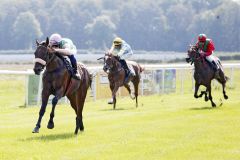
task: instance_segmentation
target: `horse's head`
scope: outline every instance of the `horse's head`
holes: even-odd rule
[[[34,53],[35,57],[34,62],[35,62],[34,69],[33,69],[36,75],[39,75],[46,65],[49,58],[48,50],[50,49],[48,47],[49,43],[49,39],[47,36],[46,41],[44,41],[40,43],[36,40],[36,43],[37,47]]]
[[[103,69],[106,73],[108,70],[112,70],[115,66],[117,68],[118,67],[118,63],[116,62],[118,62],[117,58],[112,55],[113,54],[107,53],[106,53],[104,57],[104,64]]]
[[[197,59],[199,59],[200,55],[198,52],[198,50],[197,46],[193,45],[190,45],[190,48],[188,50],[188,57],[186,58],[186,62],[189,63],[189,62],[193,62]]]

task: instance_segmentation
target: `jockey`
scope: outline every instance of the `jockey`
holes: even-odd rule
[[[216,58],[212,55],[214,50],[215,50],[214,44],[212,40],[211,39],[207,39],[207,36],[204,34],[199,34],[198,39],[198,43],[197,41],[196,45],[199,50],[200,55],[207,58],[205,59],[212,64],[214,71],[216,71],[220,68],[219,67],[216,63],[214,59]]]
[[[50,36],[50,43],[49,41],[50,47],[54,48],[57,52],[64,56],[68,56],[69,60],[70,59],[73,69],[74,74],[73,77],[75,79],[80,80],[80,76],[77,69],[77,62],[74,56],[77,52],[76,46],[73,44],[72,40],[71,40],[67,38],[62,38],[60,34],[55,33]]]
[[[126,72],[126,77],[127,77],[125,81],[125,82],[129,82],[128,81],[131,77],[135,75],[135,73],[130,69],[129,68],[127,64],[125,59],[126,59],[132,56],[133,54],[132,50],[129,44],[128,44],[123,40],[119,37],[116,37],[113,41],[112,47],[111,48],[109,52],[114,56],[119,57],[119,60],[123,67]]]

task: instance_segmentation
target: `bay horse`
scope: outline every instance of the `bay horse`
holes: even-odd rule
[[[114,110],[116,107],[116,94],[119,88],[119,87],[124,86],[128,91],[132,99],[135,99],[136,103],[136,107],[138,107],[138,90],[140,79],[140,74],[144,69],[137,63],[133,61],[126,61],[128,65],[130,65],[133,69],[135,73],[135,76],[128,80],[131,81],[133,83],[134,89],[134,94],[133,96],[131,92],[130,85],[129,86],[128,82],[125,82],[125,78],[126,74],[118,58],[109,53],[106,53],[104,57],[98,58],[98,60],[102,59],[104,60],[104,64],[103,69],[108,75],[109,85],[110,83],[110,88],[112,92],[113,108]]]
[[[187,63],[194,63],[194,67],[195,69],[194,71],[195,87],[194,97],[196,98],[203,97],[201,96],[205,95],[205,101],[208,101],[208,98],[211,102],[212,107],[216,107],[216,105],[213,101],[212,99],[211,88],[211,82],[214,78],[215,79],[222,85],[222,87],[224,99],[228,99],[228,97],[226,94],[225,88],[228,77],[225,76],[221,63],[219,59],[217,59],[220,68],[216,73],[213,69],[208,63],[204,57],[203,57],[199,54],[197,46],[193,46],[191,45],[189,50],[188,51],[188,58],[186,58]],[[198,90],[200,86],[201,85],[202,85],[206,87],[206,91],[202,91],[200,95],[198,95]],[[209,97],[207,97],[207,93],[209,93]]]
[[[35,56],[35,60],[34,71],[36,75],[39,75],[44,68],[46,67],[45,71],[44,71],[42,80],[43,84],[42,95],[42,100],[41,107],[39,113],[39,117],[35,127],[32,132],[34,133],[38,133],[41,126],[41,120],[44,115],[50,94],[55,96],[52,100],[52,109],[50,114],[50,118],[47,127],[49,129],[54,129],[54,123],[53,121],[55,108],[57,104],[59,99],[65,96],[69,99],[71,106],[75,111],[76,115],[76,123],[75,134],[77,134],[79,129],[82,131],[84,130],[84,127],[82,119],[82,113],[87,92],[88,89],[91,84],[92,78],[91,74],[88,71],[83,65],[78,64],[78,70],[81,76],[81,80],[76,80],[72,78],[71,74],[68,70],[63,60],[63,57],[58,54],[55,50],[49,47],[49,38],[47,37],[46,41],[40,43],[36,41],[37,46],[36,50],[34,54]]]

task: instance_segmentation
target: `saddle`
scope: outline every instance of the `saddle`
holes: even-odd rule
[[[74,74],[74,69],[71,64],[69,60],[63,56],[57,53],[56,54],[63,62],[66,67],[66,68],[71,76],[71,78]]]
[[[120,62],[122,67],[124,70],[126,74],[125,75],[124,84],[129,82],[132,76],[134,76],[135,76],[135,72],[131,63],[130,65],[128,60],[128,62],[125,61],[126,64],[125,65],[123,61],[118,61]],[[132,75],[131,77],[130,74]]]
[[[219,73],[220,71],[223,72],[223,70],[220,59],[219,58],[214,56],[214,61],[213,62],[209,62],[208,59],[207,61],[205,57],[205,60],[210,67],[215,71],[215,77],[217,80],[220,76]],[[213,64],[214,63],[216,64]],[[215,65],[217,66],[214,66]]]
[[[65,63],[63,64],[67,67],[66,68],[68,71],[71,77],[70,81],[68,85],[67,89],[65,93],[65,95],[70,95],[74,93],[80,86],[80,81],[73,78],[72,78],[74,74],[74,69],[71,64],[69,60],[63,56],[59,54],[55,54]],[[83,74],[82,68],[84,68],[86,67],[82,64],[78,64],[78,68],[80,76],[81,78]]]

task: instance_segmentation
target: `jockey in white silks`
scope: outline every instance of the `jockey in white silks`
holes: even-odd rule
[[[128,82],[129,79],[135,75],[135,73],[133,69],[134,68],[129,68],[129,67],[126,62],[126,59],[130,58],[133,54],[133,52],[129,44],[128,44],[123,40],[119,37],[116,37],[113,41],[112,47],[111,48],[109,52],[114,56],[118,57],[120,62],[125,70],[126,72],[126,77],[125,82]]]

